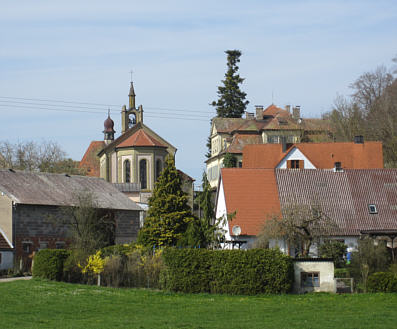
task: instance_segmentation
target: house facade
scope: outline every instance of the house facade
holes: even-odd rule
[[[14,260],[22,259],[26,263],[30,263],[32,252],[47,248],[66,248],[70,241],[70,233],[69,228],[64,221],[66,215],[65,208],[76,205],[76,196],[80,193],[89,193],[93,195],[97,208],[102,214],[111,216],[115,224],[114,243],[128,243],[134,241],[137,237],[139,226],[139,216],[142,209],[118,190],[111,184],[99,178],[80,176],[57,174],[24,172],[11,170],[0,170],[0,231],[8,245],[12,248]],[[0,247],[4,247],[4,240]]]
[[[216,188],[221,168],[223,167],[223,159],[226,153],[231,153],[237,159],[237,167],[242,167],[244,162],[243,155],[243,149],[246,145],[265,144],[279,144],[286,143],[290,144],[308,141],[322,141],[330,139],[330,129],[327,121],[320,119],[302,119],[300,113],[300,107],[293,107],[292,112],[289,105],[284,110],[272,104],[264,110],[262,106],[257,106],[255,115],[247,112],[245,118],[213,118],[212,122],[210,135],[211,145],[211,156],[206,162],[206,170],[208,179],[212,187]]]

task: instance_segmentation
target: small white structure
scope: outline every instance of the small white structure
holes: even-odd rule
[[[294,293],[321,292],[336,292],[334,277],[334,264],[332,260],[329,259],[310,258],[306,259],[294,259]]]

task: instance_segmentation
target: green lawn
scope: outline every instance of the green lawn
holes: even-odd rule
[[[69,284],[37,280],[0,283],[0,328],[229,328],[397,328],[397,294],[327,295],[329,294],[238,296],[214,295],[203,294],[197,295],[178,294],[146,290],[128,289],[119,289]]]

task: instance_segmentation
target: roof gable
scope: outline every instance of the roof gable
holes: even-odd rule
[[[144,147],[142,146],[151,147],[166,147],[168,146],[162,143],[145,132],[143,128],[141,128],[134,133],[119,144],[118,143],[117,147]]]

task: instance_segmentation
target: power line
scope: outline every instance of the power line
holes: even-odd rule
[[[86,113],[103,114],[106,110],[98,111],[82,110],[64,109],[60,109],[48,107],[41,107],[44,105],[34,106],[37,104],[30,105],[27,103],[23,103],[30,106],[3,104],[0,103],[0,110],[5,110],[11,108],[16,110],[25,111],[29,111],[29,109],[33,109],[49,111],[62,112]],[[205,116],[190,115],[181,117],[178,117],[179,114],[168,113],[168,116],[164,116],[163,114],[157,115],[145,114],[145,117],[154,118],[169,119],[174,120],[199,121],[208,122],[210,118],[206,119],[200,119]]]
[[[108,107],[116,107],[120,108],[123,106],[119,104],[110,104],[98,103],[84,102],[70,101],[50,99],[45,99],[16,97],[4,96],[0,96],[0,98],[12,100],[19,100],[39,102],[54,103],[58,106],[64,107],[68,105],[62,105],[57,103],[73,104],[88,105],[92,105]],[[206,113],[206,112],[211,115],[213,114],[213,111],[206,110],[180,109],[171,108],[155,107],[145,106],[145,108],[150,109],[156,109],[169,111],[186,112],[191,112]],[[81,107],[84,108],[86,107]]]

